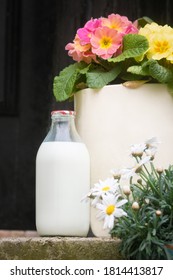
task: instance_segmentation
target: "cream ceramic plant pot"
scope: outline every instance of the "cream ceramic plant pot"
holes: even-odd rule
[[[111,175],[110,170],[114,168],[130,167],[133,165],[129,155],[130,145],[143,142],[149,138],[156,137],[161,141],[155,162],[160,166],[166,167],[173,162],[173,98],[168,92],[165,85],[157,84],[146,84],[136,89],[130,89],[120,84],[106,86],[99,90],[85,89],[75,94],[76,126],[81,137],[87,146],[90,154],[91,162],[91,187],[100,180],[104,180]],[[108,231],[102,230],[103,223],[96,219],[96,210],[91,207],[91,228],[95,236],[108,236]]]

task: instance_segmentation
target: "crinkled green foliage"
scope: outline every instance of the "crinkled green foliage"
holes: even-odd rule
[[[67,67],[59,73],[59,75],[54,78],[53,88],[53,92],[55,97],[57,101],[63,101],[69,99],[73,97],[74,93],[84,88],[101,88],[106,85],[111,83],[115,83],[125,80],[139,80],[143,79],[152,82],[167,84],[169,91],[173,94],[173,65],[168,63],[163,59],[159,61],[153,60],[154,59],[148,60],[146,59],[145,55],[149,47],[148,41],[144,36],[137,34],[128,34],[123,37],[123,42],[122,53],[115,57],[105,60],[97,57],[97,62],[93,61],[89,64],[83,62],[75,63]],[[152,21],[146,17],[137,22],[142,26]]]
[[[129,34],[125,36],[124,35],[123,44],[123,53],[118,56],[114,58],[111,58],[107,61],[114,62],[118,62],[123,61],[129,58],[134,58],[143,55],[148,49],[149,45],[147,40],[144,36],[135,34]]]
[[[71,97],[72,93],[75,91],[75,87],[79,80],[81,82],[80,78],[86,74],[90,66],[83,62],[79,62],[81,63],[76,63],[69,66],[60,72],[59,76],[57,76],[54,78],[53,89],[54,94],[57,101],[63,101]]]
[[[89,88],[101,88],[112,81],[115,80],[121,71],[121,67],[118,63],[115,67],[108,71],[105,71],[104,69],[89,71],[86,75],[86,81]]]

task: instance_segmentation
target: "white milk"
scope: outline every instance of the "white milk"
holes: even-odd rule
[[[90,186],[90,164],[89,155],[85,145],[83,143],[71,142],[43,142],[38,151],[36,161],[36,224],[37,230],[40,235],[51,235],[74,236],[86,236],[89,229],[89,204],[85,202],[81,202],[81,199],[88,193]]]

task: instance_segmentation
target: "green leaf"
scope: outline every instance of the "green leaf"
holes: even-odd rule
[[[138,23],[138,27],[141,26],[139,27],[143,27],[147,24],[150,24],[154,21],[150,18],[145,16],[141,18],[140,17],[137,21]]]
[[[138,34],[128,34],[124,36],[123,43],[123,53],[118,56],[114,58],[111,58],[107,61],[114,62],[118,62],[123,61],[128,58],[134,58],[142,55],[148,50],[149,46],[147,39],[143,36]]]
[[[87,84],[89,88],[101,88],[106,85],[110,82],[114,80],[119,74],[121,71],[121,67],[118,63],[118,65],[109,71],[107,72],[103,70],[95,70],[87,72],[86,76],[87,80]]]
[[[173,72],[169,69],[161,65],[156,61],[155,60],[152,60],[148,61],[149,68],[149,72],[152,77],[157,80],[161,83],[172,83],[173,79]]]
[[[173,81],[169,83],[168,84],[168,89],[169,93],[173,96]]]
[[[85,74],[89,69],[88,65],[86,63],[80,62],[82,63],[76,63],[71,65],[67,67],[62,71],[60,73],[58,77],[57,75],[54,79],[53,88],[53,92],[55,97],[57,101],[63,101],[67,99],[71,96],[72,96],[75,85],[78,79],[81,74]]]
[[[149,75],[149,70],[148,72],[146,68],[145,70],[142,66],[140,66],[134,65],[136,66],[132,66],[127,69],[127,73],[128,72],[138,75],[145,76]]]

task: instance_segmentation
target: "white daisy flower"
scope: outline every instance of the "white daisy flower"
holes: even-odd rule
[[[101,199],[101,197],[99,196],[95,196],[91,193],[93,192],[91,190],[90,192],[86,194],[86,195],[82,197],[81,202],[89,203],[87,202],[91,201],[91,205],[95,207],[95,206]]]
[[[95,187],[91,189],[91,192],[93,196],[101,196],[108,193],[115,193],[118,189],[118,184],[117,180],[116,180],[113,178],[107,178],[105,181],[99,180],[99,183],[94,184]]]
[[[94,184],[94,186],[90,191],[93,198],[91,205],[94,206],[102,199],[102,196],[110,193],[114,194],[119,190],[118,185],[118,181],[113,178],[107,178],[105,181],[99,180],[99,183]]]
[[[139,143],[141,144],[137,144],[131,145],[131,155],[134,156],[142,156],[144,151],[146,148],[146,144],[144,143]]]
[[[142,166],[143,165],[149,162],[151,158],[150,156],[146,156],[146,157],[142,159],[137,163],[136,164],[136,165],[131,168],[126,168],[122,170],[123,173],[122,178],[125,179],[130,179],[130,177],[133,177],[137,172],[138,174],[138,172]]]
[[[160,142],[161,141],[157,139],[157,137],[153,137],[145,141],[145,143],[148,149],[149,148],[154,148],[152,147],[156,148],[158,144],[162,143]]]
[[[111,169],[110,171],[114,178],[115,179],[120,179],[122,174],[122,173],[121,169]]]
[[[156,147],[152,147],[145,150],[146,155],[151,157],[151,159],[155,159],[154,158],[157,151],[157,148]]]
[[[81,202],[86,202],[86,203],[90,200],[91,194],[91,192],[90,192],[86,194],[82,197]]]
[[[123,216],[127,216],[127,213],[122,209],[118,207],[120,207],[126,203],[127,203],[127,200],[125,199],[118,201],[120,195],[114,196],[116,195],[111,194],[107,195],[104,195],[102,201],[102,203],[98,203],[95,207],[101,211],[97,216],[99,219],[104,220],[104,223],[103,227],[104,229],[109,228],[107,229],[112,229],[114,225],[115,218],[119,218]]]

